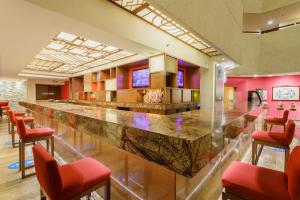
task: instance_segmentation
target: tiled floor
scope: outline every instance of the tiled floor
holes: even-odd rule
[[[0,200],[5,199],[11,199],[15,200],[20,199],[24,200],[29,199],[39,199],[39,185],[35,177],[30,177],[22,180],[21,175],[18,170],[14,170],[8,169],[8,165],[14,162],[18,162],[18,149],[16,148],[13,149],[10,145],[4,144],[11,140],[10,136],[7,132],[7,126],[6,119],[2,119],[4,120],[0,120],[0,173]],[[258,165],[277,170],[283,171],[283,167],[284,153],[277,149],[265,147],[263,151]],[[211,197],[214,196],[220,196],[220,188],[214,187],[214,181],[209,181],[209,187],[206,187],[204,193]],[[251,163],[251,151],[250,147],[243,159],[243,162]],[[298,139],[294,139],[292,146],[293,147],[300,144]],[[216,176],[221,176],[224,169],[221,169],[216,172]],[[27,147],[27,154],[29,159],[31,156],[30,150],[31,151],[30,147]],[[300,133],[300,129],[297,127],[296,134],[296,138]],[[199,199],[207,199],[205,196],[201,197],[199,195]]]

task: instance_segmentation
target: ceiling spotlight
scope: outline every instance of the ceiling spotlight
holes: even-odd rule
[[[268,25],[272,25],[273,24],[273,20],[269,20],[267,23]]]

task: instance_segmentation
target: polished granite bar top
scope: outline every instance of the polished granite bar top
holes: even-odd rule
[[[95,101],[75,100],[62,100],[65,102],[76,104],[91,106],[107,106],[114,107],[133,108],[145,109],[162,110],[177,109],[191,107],[200,107],[200,103],[198,102],[191,102],[175,103],[177,104],[171,103],[166,104],[162,103],[154,103],[150,104],[142,103],[132,103],[112,102],[103,102]]]
[[[248,104],[232,105],[223,108],[221,105],[217,105],[214,110],[210,109],[203,109],[190,111],[168,115],[162,115],[146,113],[132,112],[113,109],[72,104],[73,103],[59,103],[43,101],[24,101],[25,103],[34,104],[49,108],[87,117],[120,125],[139,129],[150,132],[183,139],[193,141],[198,139],[204,135],[208,134],[213,131],[213,129],[221,127],[249,112],[255,113],[259,113],[259,110],[250,107]]]
[[[251,124],[262,111],[262,109],[247,103],[235,104],[228,105],[224,107],[222,103],[216,103],[215,109],[203,109],[190,111],[168,115],[162,115],[127,111],[59,102],[39,101],[21,101],[20,104],[29,110],[42,115],[49,116],[57,121],[77,129],[104,137],[111,144],[119,148],[161,165],[172,170],[177,173],[187,177],[192,177],[198,173],[209,161],[219,154],[226,146],[225,138],[229,139],[234,139],[242,133],[252,133],[253,124]]]

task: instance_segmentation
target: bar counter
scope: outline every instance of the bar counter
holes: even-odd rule
[[[63,146],[81,156],[91,156],[91,152],[84,150],[91,145],[91,142],[82,140],[79,144],[75,140],[71,141],[69,133],[63,133],[62,129],[59,129],[57,124],[79,132],[92,137],[95,136],[104,142],[111,150],[112,146],[120,151],[125,151],[130,153],[122,153],[126,157],[124,166],[120,167],[121,171],[125,169],[125,179],[116,178],[116,182],[120,185],[120,181],[125,181],[125,190],[134,196],[143,193],[141,199],[149,199],[149,193],[144,191],[148,189],[144,185],[141,193],[129,187],[130,183],[129,179],[133,179],[134,175],[129,173],[128,158],[127,156],[132,157],[142,163],[144,172],[149,171],[149,167],[145,169],[146,164],[156,169],[155,172],[162,177],[173,177],[168,180],[168,189],[163,193],[168,193],[168,199],[189,199],[195,191],[197,184],[196,182],[203,179],[204,171],[207,171],[209,165],[222,155],[224,156],[230,147],[236,144],[236,141],[246,137],[248,142],[250,133],[254,130],[254,123],[257,117],[262,113],[262,109],[244,104],[227,106],[226,109],[217,103],[215,109],[197,110],[168,115],[160,115],[154,114],[133,112],[59,102],[37,101],[21,101],[20,104],[39,118],[41,124],[46,124],[56,129],[57,133],[55,146],[56,150]],[[144,174],[142,183],[149,185],[144,177],[150,175]],[[182,188],[185,188],[184,195],[182,192]],[[104,159],[99,159],[100,161],[105,163]],[[62,154],[67,154],[63,149]],[[158,195],[162,192],[154,192]],[[98,150],[93,148],[93,152]],[[151,195],[151,199],[155,199]]]

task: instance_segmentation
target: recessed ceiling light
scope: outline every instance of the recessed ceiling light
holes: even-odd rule
[[[76,38],[78,37],[76,36],[75,35],[63,32],[60,32],[57,36],[57,38],[69,41],[72,41]]]
[[[269,20],[267,23],[268,25],[272,25],[273,24],[273,20]]]

